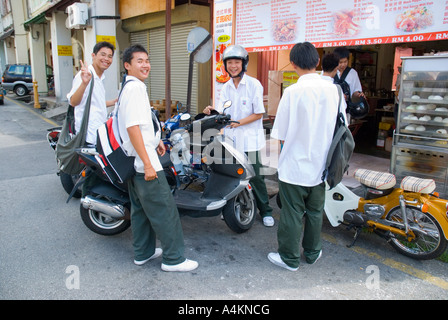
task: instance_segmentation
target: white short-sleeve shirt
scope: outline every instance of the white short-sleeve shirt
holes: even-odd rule
[[[105,77],[104,72],[100,79],[97,75],[93,66],[89,65],[88,69],[93,73],[94,84],[91,101],[86,141],[90,144],[96,145],[97,134],[97,130],[107,119],[107,110],[105,94],[104,81]],[[79,132],[81,125],[83,116],[91,85],[91,80],[85,90],[80,105],[74,106],[75,122],[75,131]],[[78,72],[74,78],[72,84],[72,89],[67,95],[68,102],[82,83],[81,72]]]
[[[224,112],[231,115],[232,120],[238,121],[252,114],[265,114],[265,109],[263,103],[263,88],[260,82],[256,79],[244,74],[237,88],[236,89],[232,79],[225,83],[221,89],[220,98],[215,110],[222,112],[222,108],[225,101],[229,100],[233,101],[231,107]],[[257,151],[265,147],[265,139],[262,118],[251,123],[235,128],[225,128],[225,134],[234,140],[234,145],[238,150],[246,152],[253,151]]]
[[[339,98],[337,87],[329,81],[323,79],[316,73],[302,75],[296,83],[286,88],[280,101],[271,135],[274,139],[285,140],[279,157],[278,172],[279,180],[291,184],[311,187],[322,183],[322,176],[329,148],[331,144],[335,127]]]
[[[353,93],[357,91],[362,92],[362,87],[357,71],[353,68],[351,68],[351,69],[348,73],[345,79],[350,88],[350,94],[353,95]],[[342,74],[341,74],[338,69],[337,74],[339,78],[340,78]]]
[[[140,173],[144,173],[144,166],[142,161],[131,142],[128,135],[127,128],[138,125],[141,131],[146,151],[153,167],[156,172],[163,170],[156,150],[160,141],[160,129],[155,133],[152,117],[152,113],[147,91],[146,85],[141,81],[135,77],[127,75],[126,79],[127,83],[122,90],[119,102],[115,108],[114,113],[118,106],[118,119],[120,135],[123,141],[123,148],[127,151],[129,156],[136,156],[134,166],[136,171]]]

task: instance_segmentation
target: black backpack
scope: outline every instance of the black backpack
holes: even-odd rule
[[[351,69],[350,67],[346,67],[346,68],[343,73],[342,72],[340,79],[339,76],[336,74],[334,78],[334,83],[340,85],[342,89],[342,91],[347,97],[348,101],[352,100],[351,99],[351,96],[350,87],[348,83],[345,80],[348,74]]]
[[[349,128],[346,124],[340,108],[342,97],[342,90],[340,86],[336,85],[338,89],[339,97],[338,113],[337,115],[335,128],[333,138],[327,157],[325,168],[322,175],[322,181],[326,181],[330,188],[331,189],[341,182],[344,174],[348,171],[349,164],[355,145],[354,139]]]

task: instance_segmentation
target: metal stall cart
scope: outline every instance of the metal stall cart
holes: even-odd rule
[[[448,196],[448,61],[448,55],[444,56],[403,57],[399,106],[396,129],[394,134],[391,158],[391,172],[396,175],[398,181],[408,175],[424,178],[435,179],[437,187],[436,191],[443,197]]]

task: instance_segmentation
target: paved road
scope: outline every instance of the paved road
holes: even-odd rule
[[[160,259],[139,267],[133,264],[130,230],[113,237],[99,236],[83,226],[79,213],[79,200],[73,200],[66,204],[67,195],[62,188],[57,175],[54,155],[45,139],[46,129],[53,126],[31,107],[8,98],[0,109],[0,241],[0,299],[110,299],[215,300],[368,299],[448,299],[448,265],[439,261],[415,261],[397,253],[384,241],[372,234],[364,233],[353,249],[346,248],[353,234],[341,228],[332,228],[325,219],[323,230],[323,256],[314,266],[307,265],[304,260],[298,272],[291,272],[275,266],[267,260],[267,253],[276,250],[276,227],[265,228],[258,217],[252,229],[243,234],[234,234],[219,217],[207,218],[182,217],[186,246],[186,256],[200,262],[199,269],[189,273],[166,273],[160,270]],[[277,223],[280,212],[273,199],[270,200],[275,209],[274,216]],[[271,182],[270,187],[275,189],[277,183]]]

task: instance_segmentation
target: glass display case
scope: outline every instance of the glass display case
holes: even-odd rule
[[[410,175],[422,178],[430,178],[436,181],[438,192],[445,197],[447,196],[448,176],[447,172],[448,164],[448,55],[442,56],[403,57],[399,102],[399,109],[396,128],[394,133],[393,146],[391,156],[391,172],[395,174],[398,182],[405,176]]]

